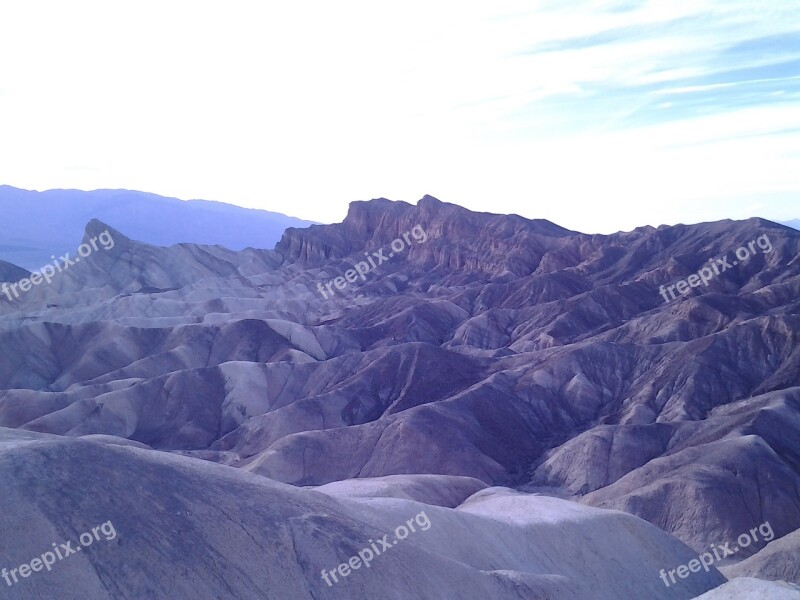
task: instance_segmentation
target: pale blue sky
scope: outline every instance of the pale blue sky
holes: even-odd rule
[[[575,230],[607,232],[643,225],[760,216],[778,220],[800,217],[800,5],[796,2],[715,1],[457,2],[258,2],[160,1],[114,2],[78,0],[69,3],[35,1],[0,8],[0,182],[31,189],[124,187],[180,197],[220,200],[326,222],[341,220],[350,201],[382,196],[414,202],[426,192],[467,208],[549,219]]]

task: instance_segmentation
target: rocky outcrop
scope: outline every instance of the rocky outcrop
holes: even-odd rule
[[[464,495],[463,479],[565,497],[587,505],[624,510],[653,523],[699,552],[768,520],[781,537],[800,528],[800,317],[800,232],[761,219],[645,228],[608,235],[583,235],[543,221],[471,212],[426,196],[416,205],[380,200],[353,204],[344,223],[288,230],[276,249],[234,252],[215,246],[148,247],[109,228],[115,242],[12,302],[0,301],[0,425],[66,437],[115,436],[154,449],[301,486],[326,486],[364,496],[396,495],[450,505]],[[399,252],[325,297],[319,288],[419,225],[424,231]],[[666,302],[662,290],[749,245],[748,258]],[[437,476],[436,491],[420,491],[418,476]],[[95,220],[86,229],[87,242],[108,228]],[[373,483],[338,483],[363,478]]]

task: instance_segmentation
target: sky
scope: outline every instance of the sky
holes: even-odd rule
[[[275,211],[319,222],[341,221],[351,201],[382,197],[414,203],[425,194],[475,210],[547,219],[577,231],[607,233],[643,226],[759,216],[780,221],[800,217],[800,4],[796,1],[693,0],[509,1],[300,2],[175,0],[30,1],[0,4],[0,183],[31,189],[134,189],[187,199],[208,199]]]

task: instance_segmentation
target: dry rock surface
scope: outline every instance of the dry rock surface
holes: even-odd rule
[[[85,241],[108,229],[115,243],[18,296],[0,294],[0,465],[4,468],[0,544],[7,569],[39,555],[53,543],[112,518],[119,538],[8,588],[0,580],[0,597],[45,598],[60,585],[89,598],[368,598],[693,598],[725,582],[713,569],[666,589],[658,574],[769,521],[776,540],[744,548],[720,568],[729,575],[798,582],[796,540],[800,511],[800,232],[762,219],[642,228],[610,235],[586,235],[545,221],[473,212],[426,196],[414,205],[382,199],[352,204],[344,223],[288,229],[275,248],[241,250],[193,244],[159,247],[138,242],[98,219],[88,222]],[[413,535],[372,568],[355,572],[329,589],[319,577],[320,568],[334,569],[381,531],[400,525],[423,506],[434,524],[429,531]],[[666,303],[661,291],[725,258],[732,266]],[[718,592],[779,599],[786,589],[745,580]],[[0,262],[0,280],[14,283],[29,272]],[[735,250],[757,241],[737,264]]]

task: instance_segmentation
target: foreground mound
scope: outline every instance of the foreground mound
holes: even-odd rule
[[[0,474],[6,488],[0,502],[4,536],[0,536],[3,567],[14,570],[51,550],[58,543],[77,539],[100,524],[113,524],[114,533],[83,548],[55,562],[49,571],[40,568],[10,586],[2,582],[3,598],[50,599],[69,591],[70,597],[100,599],[150,598],[165,599],[407,598],[440,600],[444,598],[486,599],[523,598],[637,600],[644,598],[691,598],[724,582],[718,571],[701,572],[667,589],[659,578],[659,569],[687,563],[694,554],[681,542],[634,516],[499,488],[482,489],[455,510],[396,498],[334,498],[315,491],[295,488],[234,468],[148,449],[0,429]],[[366,560],[351,569],[344,565],[360,555]],[[381,550],[368,561],[365,549]],[[330,586],[320,574],[327,571]]]

